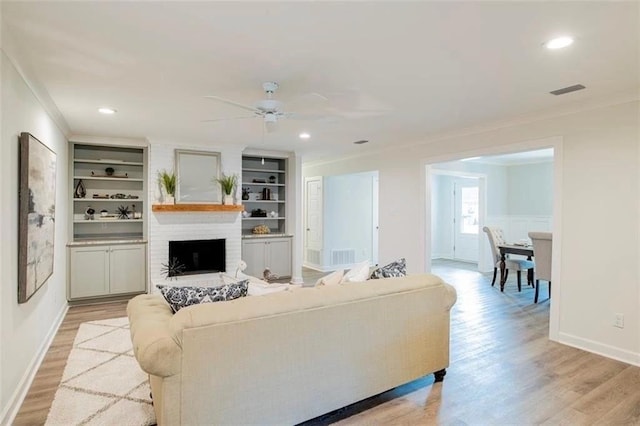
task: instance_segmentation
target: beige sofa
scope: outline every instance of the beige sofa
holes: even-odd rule
[[[293,424],[310,419],[432,373],[441,381],[449,361],[449,312],[456,299],[455,289],[430,273],[399,278],[389,278],[349,284],[308,288],[187,307],[174,315],[160,295],[140,295],[129,301],[128,312],[135,355],[142,368],[149,374],[158,425],[249,424]]]

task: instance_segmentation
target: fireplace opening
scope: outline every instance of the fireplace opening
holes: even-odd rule
[[[226,256],[225,239],[212,239],[204,240],[169,241],[169,265],[173,265],[178,267],[169,268],[168,272],[168,276],[204,274],[208,273],[225,272],[226,266]]]

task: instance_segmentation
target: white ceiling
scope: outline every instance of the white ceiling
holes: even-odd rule
[[[553,148],[537,150],[491,156],[473,157],[459,161],[467,161],[473,163],[480,163],[506,166],[546,162],[552,162],[554,157],[554,152]]]
[[[44,87],[74,133],[120,137],[145,137],[152,141],[192,144],[232,144],[298,151],[309,158],[418,142],[443,132],[637,92],[639,87],[639,2],[146,2],[2,2],[2,48],[17,62],[26,75]],[[202,97],[211,94],[251,105],[264,96],[260,85],[269,79],[281,83],[275,97],[284,102],[285,110],[335,117],[316,121],[281,120],[278,131],[261,141],[262,124],[259,118],[206,123],[201,120],[247,115],[241,109]],[[541,43],[562,33],[576,37],[573,47],[549,52]],[[579,83],[588,89],[556,98],[548,91]],[[119,110],[115,116],[99,115],[96,108],[107,104]],[[311,140],[302,141],[296,136],[303,130],[312,134]],[[355,146],[352,141],[369,139],[371,144]]]

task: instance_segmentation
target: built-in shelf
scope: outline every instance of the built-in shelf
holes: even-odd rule
[[[285,173],[285,170],[262,169],[255,168],[243,168],[242,171],[245,172],[255,172],[274,173]]]
[[[157,212],[216,212],[214,211],[223,212],[242,212],[245,208],[241,205],[233,205],[211,204],[154,204],[152,207],[152,211]]]
[[[145,180],[141,178],[116,177],[112,177],[84,176],[75,176],[72,178],[82,180],[96,180],[109,181],[138,182],[142,182]]]
[[[89,224],[104,223],[114,223],[133,222],[137,222],[142,223],[144,219],[117,219],[119,218],[111,219],[95,218],[90,220],[84,219],[74,219],[73,223],[85,223]]]
[[[73,201],[76,202],[88,202],[86,203],[95,202],[107,202],[122,203],[120,204],[126,203],[145,202],[141,198],[135,199],[130,198],[122,199],[100,198],[74,198]]]
[[[145,164],[141,162],[120,161],[118,160],[98,159],[100,160],[82,159],[77,159],[77,158],[73,160],[75,163],[96,164],[120,165],[142,166]]]
[[[247,217],[245,218],[242,219],[249,221],[250,220],[282,220],[287,219],[284,217]]]
[[[286,202],[283,200],[243,200],[244,203],[280,203],[284,204]]]
[[[242,185],[262,186],[268,186],[279,187],[283,187],[287,185],[283,184],[271,183],[266,183],[248,182],[243,182]]]

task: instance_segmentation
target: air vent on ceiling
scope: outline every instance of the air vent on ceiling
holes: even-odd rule
[[[570,86],[552,91],[550,93],[557,96],[557,95],[561,95],[572,92],[580,90],[585,89],[585,86],[581,84],[575,84],[577,85]]]
[[[359,140],[352,143],[357,144],[359,145],[362,144],[365,144],[369,142],[368,140]]]

